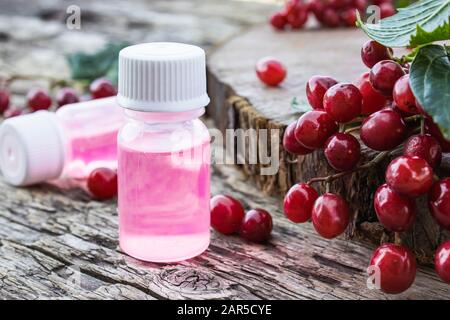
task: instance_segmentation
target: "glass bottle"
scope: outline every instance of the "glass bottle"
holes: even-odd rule
[[[53,112],[43,110],[5,120],[0,126],[0,167],[3,176],[8,183],[18,186],[24,186],[52,180],[65,176],[73,178],[84,178],[94,169],[100,167],[117,168],[117,132],[124,122],[123,110],[117,105],[116,97],[99,99],[66,105]]]
[[[203,50],[194,46],[176,43],[150,43],[127,47],[119,53],[119,88],[118,101],[125,111],[126,123],[119,132],[118,143],[118,183],[119,239],[122,250],[131,256],[142,260],[156,262],[172,262],[188,259],[201,253],[208,247],[210,238],[210,214],[209,210],[210,188],[210,136],[207,128],[199,118],[204,112],[204,108],[209,102],[206,90],[205,55]]]

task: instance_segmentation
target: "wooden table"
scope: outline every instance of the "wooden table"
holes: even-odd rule
[[[13,188],[0,181],[0,295],[0,299],[196,299],[393,299],[401,298],[414,299],[450,299],[450,287],[439,280],[431,268],[422,267],[412,288],[400,295],[388,296],[376,291],[367,289],[365,271],[373,248],[369,245],[338,239],[331,241],[324,240],[315,233],[310,225],[294,225],[282,216],[279,199],[265,196],[236,168],[224,165],[215,167],[212,179],[212,194],[223,193],[233,195],[243,202],[246,208],[262,207],[270,211],[274,217],[273,238],[265,245],[247,243],[237,236],[224,236],[213,232],[210,248],[199,257],[178,264],[163,264],[144,263],[123,254],[118,246],[116,201],[102,202],[93,201],[84,190],[76,187],[64,188],[46,185],[29,188]]]

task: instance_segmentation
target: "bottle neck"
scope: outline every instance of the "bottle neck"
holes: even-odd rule
[[[145,112],[132,110],[128,109],[124,109],[124,114],[126,118],[137,121],[144,122],[148,124],[165,124],[183,122],[199,118],[205,113],[205,109],[206,108],[202,107],[197,109],[187,111],[179,112]]]

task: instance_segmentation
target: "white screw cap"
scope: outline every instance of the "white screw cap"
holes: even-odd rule
[[[134,45],[122,49],[119,54],[119,65],[118,102],[122,107],[138,111],[151,112],[179,112],[193,110],[206,106],[210,101],[206,91],[206,67],[204,50],[196,46],[181,43],[161,42]]]
[[[5,180],[12,185],[23,186],[34,184],[58,178],[63,172],[65,157],[65,148],[64,139],[55,114],[47,111],[40,111],[30,114],[16,117],[5,120],[0,126],[0,169]]]

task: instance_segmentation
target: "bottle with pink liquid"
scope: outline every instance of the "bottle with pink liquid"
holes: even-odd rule
[[[117,168],[117,132],[124,122],[123,110],[117,105],[116,97],[111,97],[66,105],[60,108],[56,112],[40,111],[25,115],[7,119],[0,126],[0,169],[5,180],[12,185],[24,186],[52,180],[65,176],[73,178],[84,178],[95,168],[102,167]]]
[[[148,43],[127,47],[119,53],[119,85],[118,102],[124,108],[127,121],[120,131],[118,139],[118,200],[120,245],[123,251],[137,259],[154,262],[172,262],[184,260],[200,254],[208,247],[210,239],[210,214],[209,209],[210,187],[210,135],[205,125],[198,119],[204,112],[204,107],[210,102],[206,92],[205,52],[197,46],[175,43]]]

